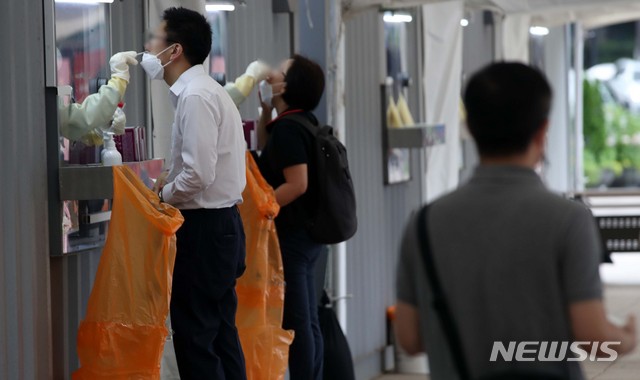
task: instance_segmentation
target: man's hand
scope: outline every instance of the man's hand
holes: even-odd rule
[[[286,82],[281,82],[273,83],[273,77],[267,76],[265,80],[271,85],[272,93],[272,97],[278,96],[284,94],[286,87]],[[263,112],[267,112],[270,116],[273,108],[273,104],[268,104],[262,100],[262,95],[259,90],[258,93],[259,99]]]
[[[156,180],[154,184],[153,191],[154,193],[158,194],[161,189],[163,188],[166,183],[166,179],[169,173],[167,170],[163,170]]]
[[[626,347],[623,347],[629,352],[634,350],[637,344],[637,336],[635,316],[629,315],[627,319],[626,324],[621,328],[624,332],[626,338],[624,343],[626,343]]]

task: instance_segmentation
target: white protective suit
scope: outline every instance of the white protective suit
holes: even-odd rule
[[[254,87],[262,80],[266,79],[270,69],[266,64],[260,61],[255,61],[250,63],[244,74],[239,77],[233,82],[227,83],[224,87],[228,94],[230,95],[236,106],[240,105],[249,95]]]
[[[107,129],[114,118],[114,114],[125,93],[130,78],[129,71],[129,65],[137,65],[136,52],[130,51],[117,53],[109,59],[112,76],[108,83],[100,87],[97,93],[89,95],[81,104],[75,103],[66,105],[59,99],[58,108],[60,131],[63,136],[74,141],[81,141],[88,145],[102,145],[102,128]],[[120,118],[114,121],[114,131],[116,135],[123,134],[126,121]]]

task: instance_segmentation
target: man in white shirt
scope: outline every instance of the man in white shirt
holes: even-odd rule
[[[152,79],[163,79],[170,87],[170,98],[176,112],[172,133],[172,150],[167,181],[160,189],[159,194],[162,200],[180,209],[186,221],[177,233],[177,251],[172,287],[171,312],[174,346],[181,379],[246,379],[245,363],[235,323],[237,300],[235,290],[236,279],[245,269],[245,237],[241,219],[236,205],[242,201],[241,195],[246,183],[245,170],[245,145],[240,115],[232,100],[225,90],[209,76],[202,63],[209,56],[212,35],[210,26],[201,14],[184,8],[168,8],[164,13],[162,22],[145,46],[149,53],[144,56],[141,65]]]

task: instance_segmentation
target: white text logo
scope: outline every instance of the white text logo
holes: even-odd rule
[[[500,355],[504,361],[530,362],[534,361],[549,362],[556,362],[565,360],[570,361],[583,361],[587,360],[594,361],[613,361],[617,359],[617,352],[609,347],[622,344],[619,342],[547,342],[525,341],[519,343],[512,341],[505,347],[504,342],[494,342],[490,360],[493,362],[497,361]],[[601,351],[601,356],[597,357],[598,351]]]

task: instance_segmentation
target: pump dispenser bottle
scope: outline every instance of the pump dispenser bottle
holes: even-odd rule
[[[101,154],[102,162],[104,166],[109,166],[122,165],[122,157],[120,153],[116,148],[113,132],[104,132],[103,141],[104,139],[104,148]]]

